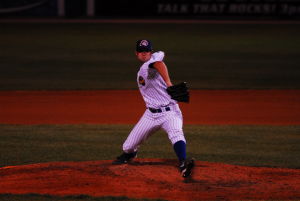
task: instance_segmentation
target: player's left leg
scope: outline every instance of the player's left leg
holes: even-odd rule
[[[163,124],[162,127],[167,133],[170,140],[172,144],[179,161],[179,168],[181,172],[183,177],[187,177],[191,175],[192,169],[194,166],[194,159],[187,159],[186,152],[186,142],[183,131],[183,126],[182,115],[180,111],[174,112],[172,111],[166,115],[166,120]]]
[[[186,140],[184,136],[183,129],[183,123],[181,113],[179,113],[179,114],[172,111],[167,114],[166,115],[166,119],[162,125],[162,129],[168,134],[168,137],[172,144],[175,152],[180,162],[186,159]]]

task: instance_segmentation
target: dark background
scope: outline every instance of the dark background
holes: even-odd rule
[[[94,16],[91,18],[169,18],[192,19],[253,19],[257,20],[264,19],[279,20],[290,19],[300,19],[300,0],[154,0],[150,1],[130,0],[117,0],[107,1],[95,0],[94,9]],[[1,0],[0,5],[0,18],[15,17],[54,17],[58,16],[57,9],[58,0]],[[86,11],[87,7],[87,0],[65,0],[65,15],[62,17],[71,18],[83,18],[87,17]],[[41,4],[26,9],[24,7],[35,4]],[[24,8],[24,9],[16,9],[14,8]]]

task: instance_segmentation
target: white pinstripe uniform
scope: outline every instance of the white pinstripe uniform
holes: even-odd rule
[[[156,61],[163,61],[164,56],[164,52],[160,51],[152,54],[151,58],[147,62],[143,63],[138,72],[137,76],[137,80],[140,92],[145,102],[147,108],[143,115],[139,121],[135,126],[127,138],[123,145],[123,152],[128,153],[136,152],[141,144],[152,134],[156,131],[161,128],[168,134],[168,137],[173,145],[177,142],[180,141],[186,142],[182,128],[183,124],[183,120],[181,111],[176,101],[170,98],[166,90],[167,86],[160,74],[155,68],[149,66]],[[161,109],[162,112],[153,113],[148,108]]]

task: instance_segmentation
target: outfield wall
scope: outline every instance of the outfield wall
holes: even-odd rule
[[[84,17],[97,18],[120,18],[124,17],[129,18],[152,18],[207,19],[257,19],[275,19],[300,19],[300,0],[154,0],[150,1],[130,0],[115,0],[111,1],[91,0],[13,0],[2,0],[0,4],[0,18],[13,17],[53,17],[80,18]]]

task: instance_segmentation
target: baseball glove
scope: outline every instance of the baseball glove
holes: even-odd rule
[[[169,87],[167,88],[167,92],[171,97],[171,98],[179,102],[184,102],[188,103],[189,101],[189,93],[186,81]]]

